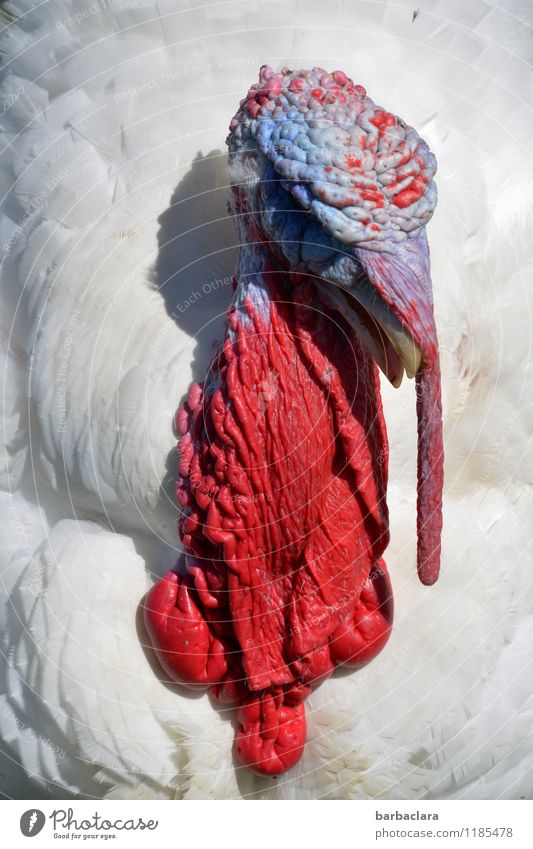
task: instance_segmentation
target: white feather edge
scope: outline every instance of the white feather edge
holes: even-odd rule
[[[531,461],[525,451],[532,424],[523,401],[530,387],[529,254],[526,225],[531,171],[524,144],[531,129],[519,107],[524,75],[519,24],[487,4],[423,3],[414,27],[408,5],[342,4],[326,13],[320,3],[307,3],[304,24],[297,3],[269,4],[269,28],[264,27],[262,3],[213,4],[177,13],[169,3],[126,3],[76,23],[70,20],[83,4],[52,1],[34,10],[29,0],[11,4],[25,18],[7,30],[1,45],[10,64],[1,95],[24,91],[1,121],[10,145],[0,159],[1,186],[11,194],[0,222],[1,243],[11,245],[1,270],[6,299],[1,333],[11,382],[6,396],[7,450],[4,461],[2,580],[10,600],[1,613],[7,690],[0,705],[0,724],[25,769],[53,794],[183,797],[333,798],[527,795],[531,700],[522,673],[531,656],[527,517],[530,506]],[[150,583],[146,569],[161,572],[175,557],[174,511],[159,490],[172,440],[168,422],[191,379],[195,340],[171,319],[151,285],[159,216],[199,148],[221,147],[229,117],[263,60],[275,65],[339,64],[368,86],[373,96],[417,126],[438,153],[440,203],[430,233],[443,368],[447,485],[442,582],[430,594],[414,580],[414,400],[411,386],[384,395],[392,450],[390,502],[393,540],[388,556],[397,596],[397,621],[392,641],[367,671],[326,683],[309,699],[309,742],[301,765],[277,782],[233,773],[230,727],[204,698],[197,704],[159,683],[137,641],[134,610]],[[222,217],[224,202],[210,190],[227,180],[217,159],[210,164],[202,216]],[[230,253],[205,259],[199,281],[232,274]],[[66,359],[68,407],[65,433],[60,433],[56,377]],[[176,262],[206,249],[201,230],[197,239],[176,248]],[[223,297],[200,301],[207,320],[223,309]],[[508,171],[511,161],[524,189],[518,195]],[[109,521],[123,532],[105,530]]]

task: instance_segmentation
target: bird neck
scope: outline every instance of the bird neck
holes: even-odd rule
[[[242,238],[233,301],[228,313],[224,341],[203,386],[193,386],[189,411],[197,424],[191,424],[189,436],[181,440],[182,457],[195,455],[200,477],[207,480],[209,493],[232,490],[234,495],[244,488],[250,497],[259,495],[263,505],[286,501],[286,513],[299,516],[292,530],[292,538],[298,539],[311,518],[309,508],[319,481],[337,475],[346,480],[352,493],[357,492],[362,513],[373,560],[380,556],[386,543],[387,519],[385,500],[388,450],[379,389],[378,370],[349,327],[321,301],[310,278],[285,270],[271,248],[249,227]],[[195,501],[198,488],[190,476],[191,463],[187,460],[177,488],[185,502]],[[238,471],[226,478],[216,458],[218,449]]]
[[[324,307],[310,278],[293,279],[263,243],[249,240],[241,247],[233,302],[228,314],[225,338],[204,385],[195,384],[180,412],[180,462],[177,494],[184,511],[179,528],[189,563],[200,562],[208,572],[208,584],[215,592],[243,594],[266,605],[264,615],[277,621],[281,634],[291,598],[295,599],[290,619],[294,651],[303,655],[316,638],[317,629],[331,630],[349,608],[388,543],[387,509],[385,500],[388,450],[376,367],[347,326]],[[292,680],[282,656],[251,656],[261,642],[250,639],[248,619],[239,616],[233,625],[241,646],[248,645],[247,671],[262,669],[261,676],[253,679],[253,689]],[[310,620],[306,612],[309,605],[328,610],[323,621]]]

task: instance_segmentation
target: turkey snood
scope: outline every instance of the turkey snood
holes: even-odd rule
[[[369,661],[385,644],[392,625],[392,592],[382,555],[388,541],[386,497],[388,448],[380,398],[377,363],[396,386],[404,373],[416,377],[418,424],[418,570],[426,585],[437,580],[440,554],[442,471],[440,380],[425,227],[436,204],[435,159],[413,128],[374,104],[343,72],[272,70],[265,66],[232,120],[228,139],[233,215],[241,239],[234,295],[227,317],[225,338],[203,385],[194,384],[178,414],[180,467],[176,493],[182,509],[180,533],[185,551],[185,565],[167,574],[147,596],[145,622],[160,662],[172,679],[193,688],[209,688],[219,702],[238,706],[237,759],[259,773],[278,774],[297,763],[305,742],[304,699],[339,663],[357,667]]]

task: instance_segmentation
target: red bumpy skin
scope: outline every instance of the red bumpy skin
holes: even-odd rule
[[[179,529],[186,552],[186,575],[170,573],[151,590],[146,601],[146,625],[162,666],[172,679],[192,688],[207,688],[224,703],[238,704],[237,755],[241,763],[261,773],[280,774],[300,758],[305,740],[304,697],[340,663],[358,666],[367,662],[385,645],[392,623],[391,587],[381,555],[388,541],[385,493],[388,452],[375,367],[352,333],[324,308],[307,278],[295,286],[261,246],[255,253],[263,271],[253,281],[265,297],[258,310],[256,291],[244,294],[241,304],[230,309],[226,339],[204,387],[194,384],[178,415],[180,460],[178,498],[185,511]]]
[[[340,664],[358,667],[370,661],[386,644],[392,625],[392,590],[382,555],[389,539],[386,497],[388,448],[376,366],[348,320],[314,282],[320,277],[356,291],[361,271],[419,345],[424,357],[416,381],[425,390],[418,399],[419,439],[419,575],[426,584],[437,578],[440,546],[442,463],[438,361],[429,279],[429,260],[423,227],[435,207],[434,158],[415,131],[371,102],[342,72],[274,72],[265,67],[232,122],[228,141],[233,179],[233,210],[241,241],[233,302],[228,314],[224,341],[203,385],[194,384],[178,413],[180,466],[176,492],[182,511],[179,529],[185,552],[185,563],[153,587],[145,602],[145,624],[161,664],[171,679],[193,689],[208,688],[221,703],[237,706],[236,755],[241,764],[259,773],[276,776],[299,761],[305,742],[304,698]]]

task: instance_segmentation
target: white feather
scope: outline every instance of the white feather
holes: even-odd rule
[[[3,653],[0,728],[10,747],[7,794],[204,798],[530,797],[531,693],[527,683],[532,641],[530,546],[532,410],[529,215],[533,172],[528,148],[533,125],[528,108],[531,8],[519,2],[432,0],[406,2],[208,2],[200,7],[134,0],[112,3],[12,0],[14,18],[0,41],[4,62],[0,122],[5,147],[0,156],[2,269],[1,358],[5,400],[0,502]],[[177,557],[173,415],[192,378],[200,380],[222,326],[234,264],[234,237],[225,209],[227,180],[223,147],[229,119],[261,65],[341,67],[366,86],[372,97],[417,127],[438,155],[440,205],[429,227],[437,319],[442,350],[446,483],[442,580],[429,590],[415,581],[415,493],[416,435],[413,385],[383,389],[391,446],[391,544],[387,557],[395,588],[397,619],[391,642],[370,668],[329,680],[308,700],[309,742],[300,765],[276,781],[235,772],[231,757],[233,725],[205,696],[192,698],[161,683],[137,623],[141,596]]]

